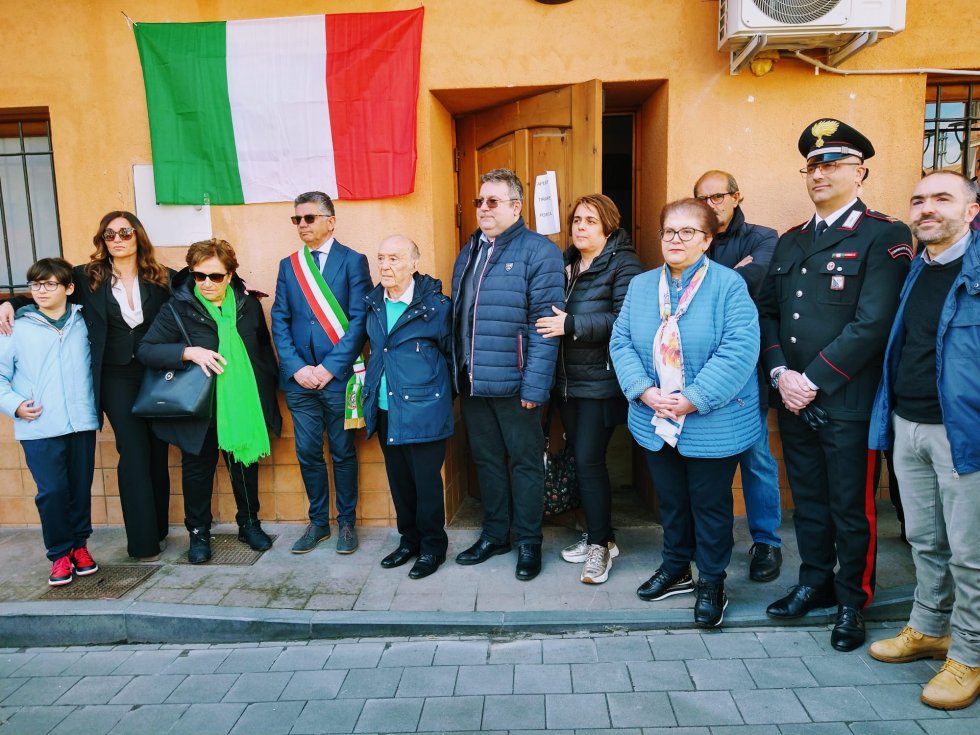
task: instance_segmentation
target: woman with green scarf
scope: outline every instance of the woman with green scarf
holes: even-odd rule
[[[212,490],[219,448],[223,453],[236,502],[239,539],[260,552],[273,544],[259,523],[258,460],[270,454],[269,428],[279,435],[281,418],[275,393],[278,371],[264,314],[258,300],[245,289],[243,281],[237,276],[238,262],[233,247],[224,240],[214,239],[191,244],[186,257],[187,267],[176,275],[171,282],[171,306],[162,308],[137,350],[137,358],[148,367],[179,369],[191,361],[208,375],[215,375],[214,402],[211,419],[154,420],[153,429],[160,438],[181,448],[185,523],[190,535],[188,559],[194,565],[211,559],[210,539]],[[191,343],[186,343],[173,313],[177,312]]]

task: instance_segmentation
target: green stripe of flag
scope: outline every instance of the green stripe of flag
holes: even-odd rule
[[[134,29],[143,71],[149,118],[157,200],[161,202],[189,204],[215,203],[222,204],[244,204],[231,115],[226,64],[226,24],[222,22],[205,23],[136,23]]]

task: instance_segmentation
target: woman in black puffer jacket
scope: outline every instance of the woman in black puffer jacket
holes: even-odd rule
[[[566,313],[554,307],[555,316],[537,320],[537,331],[546,338],[561,337],[556,386],[552,399],[558,404],[568,443],[573,448],[587,530],[580,540],[562,550],[562,558],[573,563],[585,562],[580,581],[590,584],[602,583],[607,579],[612,560],[619,553],[611,524],[611,488],[606,462],[606,451],[616,425],[626,421],[627,406],[617,381],[609,355],[609,339],[631,279],[643,270],[627,233],[619,227],[620,214],[614,203],[603,194],[582,196],[575,202],[568,222],[573,244],[565,251],[566,275]]]

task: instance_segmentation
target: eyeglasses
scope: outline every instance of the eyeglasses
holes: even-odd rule
[[[229,273],[206,273],[194,271],[190,271],[192,276],[197,283],[204,283],[208,278],[214,283],[221,283]]]
[[[290,218],[292,224],[299,225],[301,221],[307,224],[313,224],[317,218],[322,217],[328,218],[334,215],[318,214],[306,214],[304,215],[295,215]]]
[[[688,242],[692,240],[696,233],[708,234],[704,231],[696,228],[688,227],[677,230],[670,228],[661,229],[660,234],[661,238],[666,241],[674,240],[675,236],[679,238],[681,242]]]
[[[41,291],[42,289],[48,292],[52,292],[56,291],[58,287],[62,285],[59,281],[46,281],[42,282],[30,281],[28,285],[31,291]]]
[[[134,235],[134,228],[130,227],[121,228],[117,231],[110,229],[105,230],[102,235],[104,241],[110,242],[114,240],[117,235],[124,241],[130,240]]]
[[[864,163],[853,162],[831,161],[830,162],[810,164],[798,171],[804,176],[812,176],[819,172],[824,175],[834,174],[840,165],[853,166],[862,166]]]
[[[724,192],[694,197],[697,199],[704,202],[710,201],[712,204],[719,205],[724,201],[726,197],[734,195],[733,194],[737,192]]]
[[[520,200],[514,198],[502,199],[491,197],[487,198],[479,197],[473,200],[474,206],[478,209],[482,207],[485,202],[488,209],[495,209],[502,203],[507,203]]]

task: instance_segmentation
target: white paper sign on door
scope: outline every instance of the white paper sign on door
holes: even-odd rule
[[[558,234],[561,230],[559,212],[559,206],[556,171],[547,171],[536,177],[534,198],[535,206],[535,230],[542,235]]]

